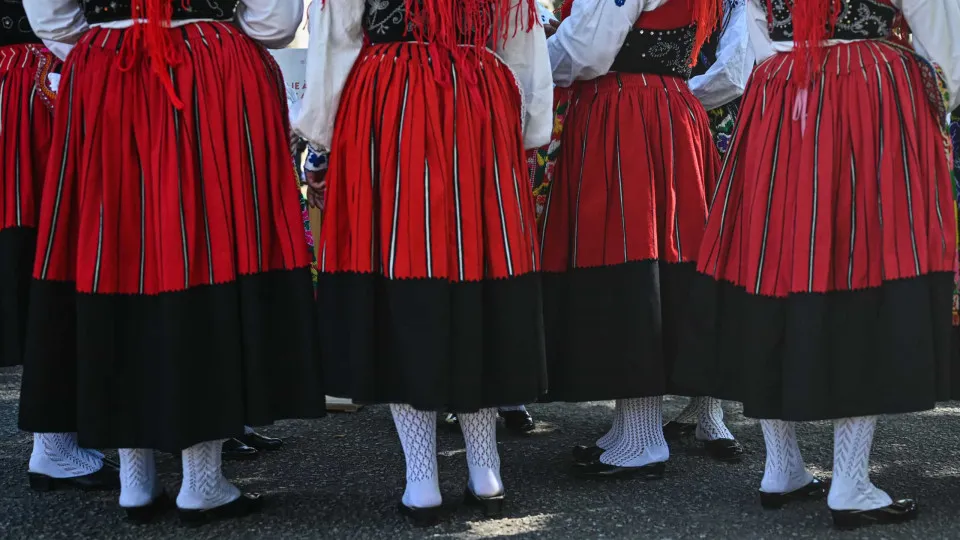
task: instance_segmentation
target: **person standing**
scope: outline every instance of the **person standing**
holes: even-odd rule
[[[858,0],[793,3],[786,0],[748,0],[751,40],[759,62],[743,98],[740,118],[717,190],[698,259],[699,276],[690,292],[700,308],[698,317],[690,319],[674,375],[678,383],[710,395],[743,402],[745,415],[760,419],[767,448],[765,473],[760,488],[763,507],[778,508],[790,502],[824,496],[825,484],[807,471],[797,443],[794,422],[832,419],[835,425],[833,477],[826,500],[836,526],[843,528],[904,521],[917,516],[916,500],[895,499],[870,482],[869,458],[878,416],[933,409],[937,400],[950,397],[950,302],[957,247],[952,183],[944,121],[960,99],[960,4],[953,1]],[[900,17],[912,28],[914,50],[892,41]]]
[[[24,6],[38,36],[73,46],[64,66],[39,221],[38,248],[34,266],[19,425],[29,431],[77,431],[81,444],[120,448],[121,504],[132,521],[148,522],[170,505],[154,469],[154,450],[182,452],[183,482],[176,501],[181,521],[191,526],[258,510],[262,498],[241,492],[221,472],[221,442],[244,433],[244,425],[265,425],[281,418],[319,417],[325,413],[319,368],[315,360],[310,259],[303,237],[290,150],[284,86],[278,67],[260,43],[278,47],[291,40],[302,17],[302,0],[224,0],[214,3],[173,0],[32,0]],[[49,328],[57,328],[58,340],[48,339]]]
[[[500,514],[505,494],[496,442],[497,406],[534,402],[545,390],[540,275],[532,196],[527,183],[524,149],[541,146],[549,140],[552,87],[546,55],[546,43],[533,0],[487,0],[472,2],[437,0],[328,0],[312,5],[306,91],[298,127],[329,168],[315,180],[314,193],[326,182],[325,216],[319,240],[320,268],[318,299],[322,349],[330,394],[366,403],[389,403],[407,462],[407,483],[398,510],[419,525],[437,522],[442,502],[438,483],[436,445],[437,412],[456,412],[465,438],[469,474],[465,499],[491,516]]]
[[[565,118],[555,178],[548,195],[541,226],[544,297],[550,400],[566,401],[617,400],[612,428],[593,445],[574,448],[576,469],[584,475],[606,477],[638,474],[650,478],[661,478],[669,453],[662,429],[662,395],[683,392],[668,383],[681,318],[696,315],[685,307],[686,289],[695,272],[695,258],[706,218],[708,201],[721,165],[712,141],[706,111],[687,86],[693,60],[718,23],[722,9],[717,0],[574,0],[549,44],[555,84],[572,88],[572,102]]]
[[[4,159],[0,171],[0,368],[22,364],[28,312],[30,278],[36,249],[38,216],[43,179],[50,154],[56,88],[61,62],[32,30],[21,0],[0,3],[0,19],[10,22],[0,27],[0,89],[0,151]],[[120,487],[116,468],[104,464],[102,454],[78,447],[76,433],[40,432],[33,435],[33,448],[28,467],[29,486],[39,491],[67,488],[107,490]]]
[[[714,141],[722,158],[726,153],[739,110],[740,99],[754,66],[755,58],[749,39],[745,0],[724,0],[724,20],[701,50],[697,63],[693,68],[693,76],[688,83],[691,91],[708,112]],[[705,396],[692,397],[687,406],[674,419],[664,425],[664,435],[669,442],[690,436],[702,444],[709,455],[719,461],[736,462],[741,459],[743,451],[723,422],[724,413],[721,400]]]

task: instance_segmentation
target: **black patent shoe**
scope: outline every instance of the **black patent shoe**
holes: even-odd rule
[[[791,502],[804,502],[824,499],[826,495],[830,485],[829,481],[813,478],[813,480],[804,486],[793,491],[785,493],[772,493],[760,492],[760,501],[763,508],[769,510],[778,510],[782,508],[787,504]]]
[[[535,422],[527,410],[511,410],[509,411],[499,411],[499,416],[503,419],[507,430],[518,434],[525,434],[535,430]]]
[[[739,463],[742,459],[744,452],[743,448],[736,440],[730,439],[719,439],[711,441],[702,441],[703,446],[709,456],[718,461],[726,463]]]
[[[223,460],[236,461],[243,461],[256,459],[259,454],[257,449],[252,447],[237,439],[234,438],[224,441],[222,449],[222,456]]]
[[[626,467],[611,465],[597,461],[593,463],[584,465],[578,468],[577,473],[585,477],[600,478],[638,478],[642,480],[658,480],[664,478],[665,468],[665,463],[661,462],[653,463],[638,467]]]
[[[259,511],[264,503],[260,494],[252,493],[243,493],[239,498],[229,503],[214,508],[202,510],[196,510],[178,509],[180,520],[183,525],[191,527],[196,527],[217,521],[240,518]]]
[[[438,525],[445,512],[443,505],[422,508],[416,507],[410,507],[404,504],[401,500],[398,504],[398,512],[407,519],[410,523],[416,527],[430,527]]]
[[[62,490],[101,491],[115,490],[120,488],[119,471],[109,466],[104,466],[96,472],[86,475],[68,478],[55,478],[39,473],[28,472],[28,478],[31,489],[38,492],[46,492]]]
[[[901,499],[894,502],[890,505],[877,509],[860,511],[856,510],[831,510],[835,527],[844,530],[849,530],[877,524],[893,524],[907,522],[916,518],[919,510],[917,502],[913,499]]]
[[[127,521],[137,525],[145,525],[151,523],[175,507],[175,502],[163,491],[152,502],[144,506],[132,507],[125,507]]]
[[[503,491],[498,495],[482,497],[474,493],[472,489],[468,486],[465,491],[464,498],[464,506],[473,507],[481,509],[485,517],[490,518],[497,518],[502,516],[505,500]]]
[[[572,453],[575,466],[582,466],[592,464],[598,461],[600,456],[604,451],[603,449],[597,446],[577,446],[573,448]]]
[[[665,439],[669,442],[674,442],[689,436],[691,436],[695,433],[697,425],[696,423],[687,423],[674,421],[670,421],[663,425],[663,432]]]
[[[238,438],[240,442],[259,451],[274,451],[280,449],[284,444],[283,439],[268,437],[255,432],[250,432]]]

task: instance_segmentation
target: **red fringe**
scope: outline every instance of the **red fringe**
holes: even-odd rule
[[[467,44],[479,49],[488,46],[488,40],[503,41],[512,36],[507,23],[512,16],[517,28],[527,32],[531,31],[538,22],[536,0],[522,0],[514,6],[514,0],[406,0],[406,19],[411,22],[413,36],[416,41],[429,44],[434,50],[432,55],[435,74],[439,82],[449,82],[449,71],[444,63],[438,60],[449,54],[459,61],[469,56],[469,51],[460,46],[459,36],[472,36],[473,42]],[[476,72],[463,74],[466,82],[476,82]],[[527,22],[522,29],[519,24],[525,14]]]
[[[183,103],[178,97],[168,70],[169,66],[178,64],[181,60],[181,51],[171,37],[170,31],[173,12],[173,0],[131,0],[131,11],[134,23],[131,30],[132,34],[122,45],[120,60],[120,70],[129,71],[141,57],[141,51],[145,51],[152,69],[159,79],[175,108],[179,110],[183,108]],[[182,9],[190,8],[191,0],[180,0]]]
[[[824,41],[832,34],[839,16],[843,8],[841,0],[794,0],[792,8],[792,14],[795,50],[797,54],[797,60],[795,64],[796,79],[804,89],[808,87],[815,76],[821,71],[826,53]]]
[[[703,46],[710,38],[720,22],[723,20],[723,4],[722,0],[692,0],[692,20],[696,27],[696,31],[694,45],[691,58],[691,67],[696,65],[700,51]]]

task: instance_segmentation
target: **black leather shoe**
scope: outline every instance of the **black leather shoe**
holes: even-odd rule
[[[743,448],[736,440],[730,439],[719,439],[711,441],[703,441],[702,443],[708,455],[718,461],[726,463],[739,463],[742,459],[744,452]]]
[[[663,427],[663,432],[665,439],[669,442],[675,442],[685,437],[693,435],[695,432],[697,425],[696,423],[686,423],[674,421],[669,421]]]
[[[195,527],[222,520],[240,518],[259,511],[263,503],[263,499],[260,494],[252,493],[243,493],[239,498],[227,504],[210,509],[202,510],[194,510],[178,509],[181,523],[187,526]]]
[[[468,486],[464,495],[464,506],[480,508],[483,512],[484,516],[488,518],[496,518],[502,516],[505,499],[503,492],[497,495],[486,497],[482,497],[475,494],[472,489]]]
[[[120,483],[118,470],[104,465],[97,471],[87,475],[69,478],[55,478],[43,474],[28,472],[29,485],[34,491],[43,492],[74,489],[84,491],[107,491],[119,489]]]
[[[419,508],[406,506],[402,501],[398,503],[398,512],[408,520],[413,525],[417,527],[430,527],[438,525],[444,514],[444,508],[442,505],[433,507]]]
[[[826,495],[830,485],[829,481],[814,478],[811,482],[796,490],[785,493],[770,493],[760,492],[760,501],[763,508],[769,510],[778,510],[784,507],[788,502],[803,502],[823,499]]]
[[[250,432],[238,438],[240,442],[259,451],[274,451],[280,449],[284,444],[283,439],[268,437],[255,432]]]
[[[161,492],[152,502],[144,506],[124,508],[126,515],[128,521],[134,524],[141,525],[149,524],[176,506],[174,502],[165,492]]]
[[[228,439],[223,443],[222,454],[223,460],[238,461],[242,461],[256,459],[259,454],[257,449],[247,445],[243,442],[237,439]]]
[[[665,466],[664,462],[653,463],[639,467],[624,467],[605,464],[599,461],[578,468],[577,471],[580,475],[587,477],[600,478],[630,478],[637,477],[643,480],[658,480],[664,478]]]
[[[600,456],[604,451],[603,449],[597,446],[592,446],[588,447],[584,446],[577,446],[573,448],[572,453],[575,465],[578,466],[588,465],[597,462]]]
[[[891,505],[877,509],[861,511],[853,510],[831,510],[835,527],[844,530],[849,530],[876,524],[892,524],[906,522],[916,518],[919,510],[917,502],[911,498],[894,501]]]
[[[527,410],[511,410],[509,411],[499,411],[499,416],[504,419],[506,429],[517,434],[525,434],[535,430],[535,422]]]

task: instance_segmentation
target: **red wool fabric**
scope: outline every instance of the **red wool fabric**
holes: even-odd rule
[[[881,286],[881,282],[953,270],[957,247],[951,180],[938,118],[925,97],[927,93],[917,60],[906,50],[876,41],[828,47],[824,68],[807,95],[806,133],[791,115],[799,92],[791,77],[798,54],[782,52],[756,69],[742,101],[740,123],[718,188],[699,257],[699,272],[739,285],[752,294],[781,297],[794,293],[856,290]]]
[[[706,112],[681,79],[654,75],[613,73],[599,79],[577,84],[565,122],[556,174],[542,219],[542,262],[544,271],[561,272],[574,268],[607,266],[653,259],[669,262],[695,261],[707,215],[708,199],[720,170],[720,160],[712,141]]]
[[[364,50],[350,77],[340,106],[331,153],[326,211],[321,235],[319,263],[321,272],[377,273],[392,279],[437,278],[458,282],[521,276],[538,269],[534,212],[520,130],[521,98],[510,70],[485,49],[464,48],[463,54],[451,60],[450,84],[439,84],[431,67],[429,46],[412,43],[374,45]],[[478,66],[485,72],[474,86],[465,85],[461,74]]]
[[[226,23],[200,23],[167,30],[181,60],[168,67],[183,110],[176,110],[163,83],[145,59],[131,63],[126,55],[145,54],[142,43],[132,42],[137,31],[95,28],[86,33],[64,65],[49,167],[45,183],[34,275],[37,279],[75,282],[77,291],[89,293],[154,294],[234,281],[240,276],[309,266],[311,260],[301,233],[302,224],[289,146],[285,94],[279,70],[267,51]],[[234,90],[225,92],[220,83],[224,81]]]
[[[43,89],[38,87],[39,77],[45,78],[45,74],[60,63],[46,48],[35,45],[22,44],[0,47],[0,118],[3,122],[0,134],[0,158],[3,164],[2,177],[0,181],[0,230],[15,227],[36,227],[44,173],[49,155],[53,121],[53,115]]]

